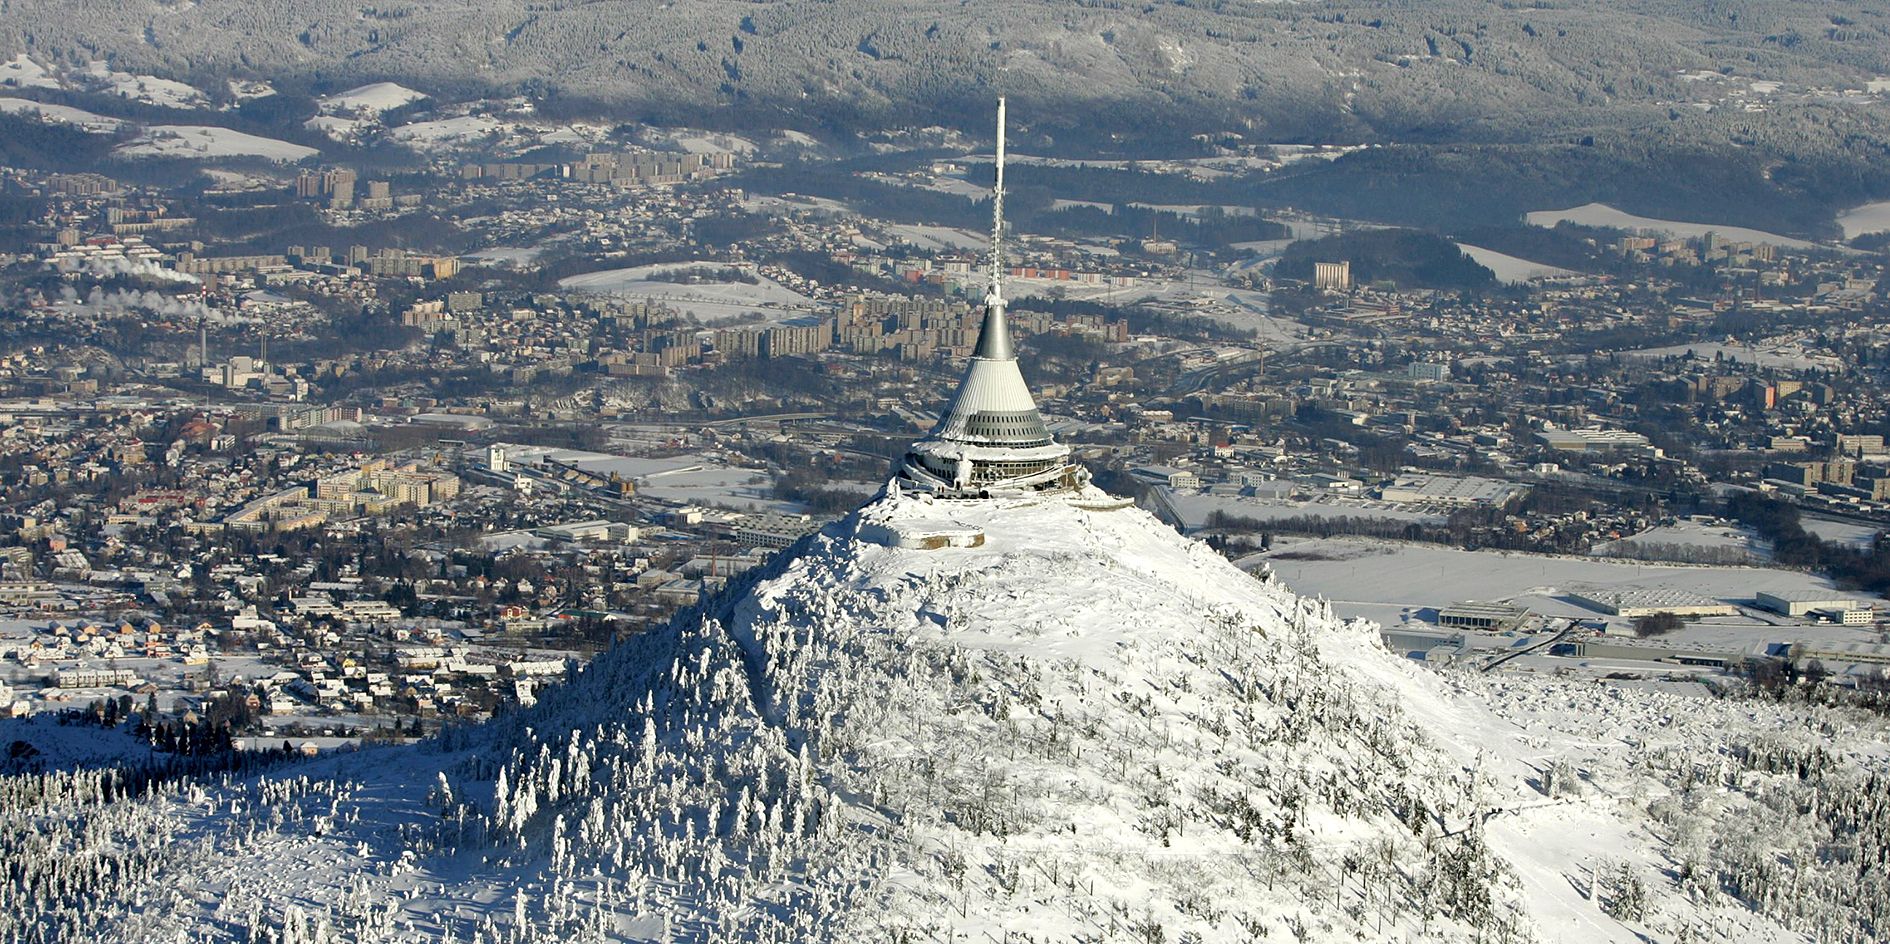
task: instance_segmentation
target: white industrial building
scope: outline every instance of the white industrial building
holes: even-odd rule
[[[1631,619],[1663,613],[1684,617],[1735,615],[1739,612],[1734,605],[1684,590],[1660,587],[1631,586],[1603,588],[1588,587],[1569,591],[1569,597],[1580,604],[1614,616]]]
[[[1437,624],[1444,628],[1503,632],[1519,629],[1530,616],[1530,610],[1509,604],[1474,601],[1463,601],[1442,608],[1438,611]]]
[[[1151,484],[1164,486],[1178,490],[1188,490],[1201,488],[1201,482],[1198,475],[1190,470],[1164,466],[1141,466],[1131,470],[1130,475]]]
[[[1662,451],[1651,446],[1649,440],[1641,434],[1619,429],[1587,428],[1570,430],[1551,428],[1537,432],[1537,439],[1551,449],[1568,452],[1644,455],[1658,457]]]
[[[1755,594],[1755,603],[1759,608],[1790,617],[1803,617],[1820,611],[1863,612],[1865,616],[1864,622],[1868,622],[1868,608],[1856,599],[1818,591],[1761,591]]]
[[[599,542],[633,543],[640,537],[640,531],[635,525],[599,519],[539,527],[533,533],[538,536],[567,543],[574,543],[590,541]]]
[[[1453,476],[1418,474],[1405,474],[1381,488],[1380,497],[1385,501],[1405,503],[1431,503],[1467,506],[1475,505],[1500,506],[1525,493],[1525,487],[1508,482],[1475,476]]]

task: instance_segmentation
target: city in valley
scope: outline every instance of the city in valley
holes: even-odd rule
[[[1,67],[0,259],[0,843],[22,857],[112,857],[109,906],[86,913],[53,868],[0,881],[0,940],[1136,940],[1878,940],[1890,915],[1882,784],[1890,763],[1890,190],[1865,180],[1826,215],[1734,208],[1543,197],[1419,221],[1399,187],[1360,194],[1391,151],[1367,134],[1267,136],[1265,121],[1110,146],[1010,99],[1007,142],[986,115],[869,124],[737,122],[710,109],[634,120],[533,88],[470,92],[467,84],[132,73],[24,51]],[[1678,122],[1831,107],[1890,114],[1890,81],[1819,72],[1770,82],[1707,69],[1661,86]],[[252,888],[159,851],[180,840],[264,879]]]

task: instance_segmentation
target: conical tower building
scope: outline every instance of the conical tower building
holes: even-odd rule
[[[1002,250],[1005,149],[1005,103],[998,100],[997,154],[989,285],[980,337],[954,397],[935,428],[909,448],[898,475],[903,486],[943,497],[972,498],[1010,492],[1079,487],[1088,481],[1087,471],[1072,462],[1070,447],[1054,441],[1020,372],[1008,327],[1002,288],[1004,266]]]

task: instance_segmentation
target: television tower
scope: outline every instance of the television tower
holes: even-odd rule
[[[1005,152],[1005,100],[999,99],[989,284],[979,338],[957,391],[935,428],[911,445],[898,470],[901,487],[946,498],[981,498],[998,494],[1079,488],[1089,480],[1087,471],[1072,461],[1070,447],[1054,441],[1021,374],[1008,328],[1003,290],[1004,265],[1002,243]]]

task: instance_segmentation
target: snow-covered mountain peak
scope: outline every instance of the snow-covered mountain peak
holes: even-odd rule
[[[1479,836],[1475,777],[1423,738],[1397,707],[1397,693],[1373,690],[1321,654],[1321,642],[1345,658],[1395,663],[1363,628],[1337,625],[1327,607],[1250,576],[1131,505],[1091,493],[967,502],[888,494],[787,553],[765,575],[707,612],[673,658],[667,686],[642,692],[619,674],[609,687],[645,706],[656,784],[692,783],[687,796],[646,826],[681,832],[697,863],[718,862],[733,887],[766,900],[770,886],[752,866],[755,842],[776,843],[806,871],[791,881],[829,891],[834,909],[797,918],[832,936],[1012,933],[1059,941],[1124,934],[1246,941],[1267,929],[1289,938],[1355,940],[1373,928],[1405,928],[1435,941],[1520,931],[1527,923],[1517,896]],[[573,685],[542,731],[568,731],[570,705],[598,705],[597,683],[621,670],[622,652]],[[512,753],[510,788],[542,778],[544,750]],[[773,914],[750,899],[739,913]],[[500,798],[504,810],[540,803]]]
[[[0,850],[19,863],[0,910],[0,936],[98,940],[675,941],[1669,941],[1710,928],[1728,940],[1796,940],[1788,929],[1839,927],[1860,941],[1878,918],[1882,834],[1869,777],[1806,739],[1806,710],[1690,700],[1582,683],[1435,673],[1384,652],[1372,627],[1342,622],[1267,576],[1252,577],[1130,504],[1096,492],[967,502],[887,494],[780,555],[697,609],[609,651],[530,710],[414,748],[364,751],[247,778],[158,786],[142,799],[113,801],[98,774],[19,782],[1,792]],[[1858,723],[1825,711],[1818,722],[1833,733]],[[70,907],[64,889],[83,886],[86,907]]]
[[[1111,650],[1153,637],[1199,634],[1203,618],[1246,620],[1255,624],[1288,622],[1303,605],[1280,585],[1259,583],[1202,544],[1186,540],[1131,505],[1092,489],[1078,494],[949,502],[891,492],[819,535],[752,595],[753,604],[736,610],[745,619],[835,595],[866,594],[889,631],[908,633],[916,644],[948,643],[966,648],[999,649],[1038,658],[1107,657]],[[1328,615],[1323,608],[1309,607],[1306,612]]]

